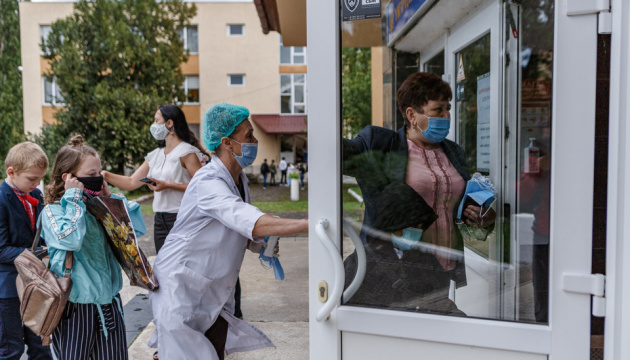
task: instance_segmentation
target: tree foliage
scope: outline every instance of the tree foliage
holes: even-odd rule
[[[81,0],[75,4],[73,15],[53,23],[51,33],[42,46],[45,58],[51,61],[51,72],[46,76],[54,76],[61,90],[64,106],[55,115],[58,124],[43,134],[41,141],[45,141],[48,136],[55,138],[67,138],[74,133],[82,134],[88,143],[100,153],[104,165],[122,174],[125,166],[140,163],[148,151],[156,146],[150,134],[149,128],[158,104],[173,103],[175,98],[183,99],[183,92],[180,87],[184,79],[180,67],[181,63],[187,60],[177,29],[187,25],[196,12],[196,7],[179,0]]]
[[[371,108],[371,53],[370,48],[342,48],[342,57],[341,61],[342,71],[342,115],[344,136],[353,136],[357,134],[366,126],[371,124],[372,111]]]
[[[0,144],[0,167],[3,167],[4,160],[9,149],[14,145],[24,140],[22,93],[22,77],[18,68],[21,63],[19,16],[19,0],[0,0],[0,133],[2,137]]]

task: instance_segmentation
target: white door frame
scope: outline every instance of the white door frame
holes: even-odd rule
[[[309,213],[310,217],[309,270],[310,359],[339,359],[341,355],[341,331],[347,331],[457,344],[551,355],[551,359],[588,359],[590,346],[590,296],[562,291],[562,277],[564,273],[589,274],[591,266],[592,203],[594,147],[595,82],[597,16],[567,17],[564,12],[564,0],[556,2],[554,55],[552,153],[550,287],[550,326],[379,310],[348,306],[334,307],[329,320],[318,322],[315,317],[323,305],[318,299],[318,283],[325,279],[330,290],[340,278],[333,270],[333,263],[316,231],[318,220],[323,217],[331,221],[326,233],[339,249],[341,240],[340,148],[339,27],[339,0],[307,0],[309,63],[309,126],[310,157]],[[338,306],[339,298],[328,299]]]
[[[606,315],[604,343],[604,359],[630,359],[630,312],[628,306],[630,302],[630,247],[628,243],[630,236],[630,140],[630,69],[630,58],[627,45],[630,41],[630,3],[625,0],[612,0],[611,5],[613,22],[611,44],[610,104],[609,125],[608,194],[607,203],[606,288]]]

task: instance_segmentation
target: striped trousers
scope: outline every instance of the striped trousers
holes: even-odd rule
[[[58,360],[128,360],[125,324],[121,310],[115,299],[111,304],[101,305],[104,321],[104,327],[96,304],[81,304],[68,302],[61,320],[53,334],[53,349]],[[117,295],[119,302],[121,296]]]

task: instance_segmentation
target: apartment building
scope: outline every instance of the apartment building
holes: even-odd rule
[[[187,62],[181,65],[185,80],[182,86],[186,95],[181,105],[192,131],[199,135],[201,130],[200,123],[206,110],[216,103],[225,102],[246,106],[250,109],[252,123],[259,142],[259,155],[255,164],[246,171],[257,173],[263,159],[279,161],[282,156],[291,162],[307,159],[306,133],[307,120],[306,87],[306,47],[284,47],[280,36],[276,33],[265,35],[260,32],[261,23],[252,0],[195,1],[198,13],[191,21],[191,26],[180,30],[184,46],[190,55]],[[43,126],[55,124],[54,113],[63,107],[63,97],[54,79],[48,80],[44,75],[50,68],[49,62],[41,56],[40,40],[46,38],[54,21],[72,15],[74,2],[62,1],[30,1],[20,3],[21,48],[22,53],[24,117],[25,130],[37,134]]]

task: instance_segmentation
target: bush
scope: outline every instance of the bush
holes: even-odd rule
[[[295,173],[290,173],[289,176],[290,179],[299,179],[299,174]]]

